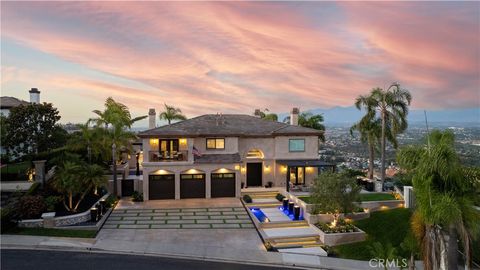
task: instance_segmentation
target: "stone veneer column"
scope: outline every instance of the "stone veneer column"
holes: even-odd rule
[[[33,161],[33,162],[35,166],[35,182],[38,182],[43,185],[45,184],[45,166],[46,160],[40,160],[36,161]]]
[[[175,200],[180,199],[180,173],[175,173]]]
[[[143,180],[142,183],[143,187],[143,191],[144,201],[150,200],[149,199],[149,176],[151,171],[149,169],[145,169],[144,167],[142,176]]]

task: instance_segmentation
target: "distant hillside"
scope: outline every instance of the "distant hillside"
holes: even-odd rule
[[[427,110],[428,121],[432,123],[438,122],[439,123],[471,123],[480,125],[480,108],[469,108],[465,109],[442,110],[432,111]],[[363,113],[355,108],[354,106],[348,107],[342,107],[338,106],[327,109],[313,109],[308,111],[317,114],[323,114],[325,119],[325,124],[351,124],[357,121],[362,117]],[[409,113],[408,119],[410,123],[424,123],[425,119],[423,110],[411,110]],[[286,116],[286,114],[281,114],[282,116]],[[284,119],[281,116],[280,119]]]

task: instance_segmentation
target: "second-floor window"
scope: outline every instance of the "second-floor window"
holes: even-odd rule
[[[304,152],[305,150],[305,139],[289,139],[289,152]]]
[[[209,149],[225,149],[225,139],[223,138],[207,138],[206,141],[206,148]]]

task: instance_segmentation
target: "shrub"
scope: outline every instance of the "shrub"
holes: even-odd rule
[[[36,194],[36,193],[40,186],[40,183],[38,182],[34,182],[30,188],[29,188],[25,194],[26,195],[32,195]]]
[[[15,227],[15,222],[13,221],[15,213],[14,209],[12,207],[8,206],[4,207],[3,206],[0,210],[1,230],[3,232]]]
[[[350,223],[348,223],[343,219],[338,219],[338,221],[335,227],[331,227],[331,223],[325,224],[327,223],[320,223],[314,224],[319,228],[323,231],[323,232],[328,234],[331,233],[338,233],[353,232],[357,231],[354,225]]]
[[[278,201],[282,202],[285,197],[285,196],[279,193],[277,193],[276,198]]]
[[[62,201],[62,197],[60,196],[49,196],[45,198],[45,202],[47,210],[48,211],[50,212],[55,211],[57,204],[61,202]]]
[[[26,219],[39,218],[44,211],[45,211],[47,207],[42,196],[36,196],[24,195],[20,200],[18,206],[18,210],[19,214],[22,219]]]
[[[110,194],[106,199],[106,206],[107,208],[111,208],[115,206],[118,201],[118,198],[112,194]]]
[[[135,191],[132,194],[132,200],[135,202],[143,202],[144,198],[143,197],[143,193],[142,193]]]
[[[252,198],[248,195],[244,195],[243,198],[243,200],[247,203],[252,203]]]

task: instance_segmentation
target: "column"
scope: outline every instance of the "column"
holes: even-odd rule
[[[211,198],[211,173],[210,171],[206,171],[205,174],[206,174],[205,176],[206,186],[205,184],[206,191],[205,189],[206,198]]]
[[[180,199],[180,173],[175,173],[175,198],[176,200]]]
[[[46,160],[40,160],[36,161],[33,161],[33,162],[35,166],[35,182],[37,182],[41,184],[42,185],[44,185],[45,181],[45,166]]]

